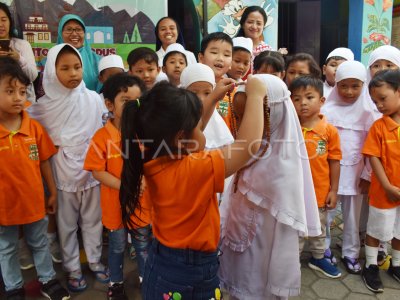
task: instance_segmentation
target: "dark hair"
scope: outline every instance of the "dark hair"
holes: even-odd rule
[[[317,78],[321,78],[321,70],[319,66],[311,55],[307,53],[298,53],[288,58],[286,62],[286,71],[287,71],[291,64],[299,61],[303,61],[307,62],[310,72],[309,76],[310,75],[311,75]]]
[[[140,104],[136,101],[128,101],[124,108],[121,121],[122,151],[125,155],[121,177],[120,200],[121,205],[123,222],[125,226],[134,227],[138,225],[130,219],[132,215],[139,216],[135,214],[135,210],[141,208],[140,203],[140,188],[143,175],[144,163],[153,159],[173,153],[178,153],[179,149],[174,146],[174,142],[177,135],[181,130],[187,136],[189,136],[198,123],[202,114],[202,103],[195,94],[187,90],[175,87],[169,83],[165,82],[160,82],[154,86],[151,90],[140,97]],[[151,141],[140,146],[140,141]]]
[[[269,65],[274,68],[275,72],[281,72],[285,71],[285,62],[283,57],[279,52],[275,51],[264,51],[255,57],[253,67],[255,71],[261,69],[263,65]]]
[[[169,52],[164,56],[163,61],[163,66],[165,66],[168,58],[172,55],[175,54],[181,54],[184,58],[186,65],[188,64],[186,55],[183,53],[179,51],[173,51]]]
[[[135,49],[130,52],[127,58],[128,66],[129,64],[129,69],[138,62],[138,61],[143,59],[145,62],[149,64],[154,63],[158,66],[158,57],[155,51],[149,48],[145,47],[140,47]]]
[[[346,58],[339,56],[333,56],[329,57],[325,62],[325,66],[326,65],[332,60],[338,61],[343,60],[347,60]]]
[[[65,44],[65,45],[59,52],[56,59],[55,65],[57,65],[61,56],[68,53],[71,54],[73,54],[78,57],[78,58],[81,63],[81,65],[83,65],[80,57],[74,47],[68,44]]]
[[[158,33],[160,24],[163,20],[168,19],[169,19],[175,22],[178,34],[177,40],[176,43],[178,43],[182,45],[185,49],[185,45],[182,32],[181,31],[179,25],[176,20],[170,17],[166,16],[166,17],[161,18],[157,23],[155,27],[156,45],[156,51],[157,51],[161,48],[162,44],[160,39],[159,38]]]
[[[371,80],[368,87],[370,91],[374,88],[379,87],[380,87],[386,83],[388,85],[395,91],[399,89],[400,87],[400,70],[386,69],[387,70],[382,70],[376,73],[374,77]]]
[[[0,10],[4,11],[4,12],[9,20],[10,24],[9,33],[8,33],[10,38],[12,37],[16,37],[14,30],[14,22],[10,12],[9,8],[5,3],[1,2],[0,3]]]
[[[231,53],[235,54],[233,53],[241,51],[244,52],[249,53],[251,55],[253,54],[247,49],[243,47],[235,46],[237,47],[233,47],[233,52]]]
[[[31,83],[29,79],[20,66],[19,63],[12,59],[10,60],[9,58],[5,57],[1,57],[0,60],[0,81],[4,79],[5,78],[10,77],[10,82],[14,80],[15,79],[27,86]]]
[[[318,92],[320,97],[324,96],[323,95],[323,83],[321,79],[311,76],[299,76],[292,81],[289,87],[290,92],[292,93],[297,90],[302,89],[306,89],[304,88],[310,87],[314,89]]]
[[[105,99],[113,103],[117,95],[121,92],[127,92],[128,88],[134,86],[138,86],[142,94],[146,91],[146,87],[143,81],[137,77],[123,72],[112,76],[106,80],[103,86],[103,94]]]
[[[262,7],[258,6],[248,6],[244,11],[240,20],[240,28],[236,36],[237,37],[245,37],[243,28],[246,21],[249,15],[250,14],[254,12],[258,12],[263,16],[264,22],[264,27],[267,22],[268,18],[268,17],[265,11]]]
[[[214,32],[205,36],[201,42],[201,46],[200,53],[204,54],[210,42],[215,41],[224,41],[228,43],[232,46],[232,50],[233,48],[233,43],[232,38],[228,35],[222,32]]]

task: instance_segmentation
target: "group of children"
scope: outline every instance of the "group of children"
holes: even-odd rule
[[[158,54],[149,48],[139,47],[128,55],[129,70],[125,74],[122,59],[114,54],[99,61],[99,79],[104,83],[101,96],[85,87],[82,60],[78,51],[70,44],[60,44],[49,50],[43,77],[44,96],[25,110],[27,79],[18,65],[0,61],[0,161],[13,167],[2,171],[6,184],[0,196],[0,261],[7,299],[24,299],[23,281],[17,259],[18,227],[23,225],[26,242],[32,252],[43,295],[50,299],[69,299],[70,295],[55,278],[46,234],[48,221],[44,213],[56,214],[64,270],[68,273],[67,287],[72,293],[87,289],[87,282],[82,273],[77,232],[80,230],[90,269],[98,281],[109,284],[107,299],[127,299],[124,288],[123,261],[128,231],[136,252],[143,299],[222,299],[221,287],[228,291],[231,299],[283,299],[300,294],[300,254],[307,239],[312,256],[307,265],[331,278],[338,278],[342,274],[330,249],[329,230],[337,203],[341,202],[344,225],[341,259],[349,273],[361,274],[367,288],[375,292],[384,291],[379,277],[378,254],[380,242],[393,241],[389,273],[400,282],[400,184],[399,180],[400,104],[400,71],[383,69],[400,69],[400,50],[390,46],[382,46],[373,52],[367,70],[346,47],[335,49],[328,57],[323,68],[325,83],[320,80],[322,71],[311,55],[299,53],[286,60],[278,52],[266,51],[252,58],[252,40],[241,37],[232,39],[224,33],[213,33],[203,38],[197,64],[187,57],[187,51],[179,44],[171,44],[166,50],[160,67]],[[101,263],[103,226],[107,230],[109,242],[107,267]],[[363,269],[359,262],[360,234],[366,230],[365,247],[366,263]],[[170,81],[157,83],[161,69]],[[253,75],[243,79],[251,67]]]

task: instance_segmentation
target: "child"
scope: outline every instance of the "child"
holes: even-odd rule
[[[291,98],[295,108],[301,124],[310,164],[316,196],[317,198],[322,234],[317,237],[309,237],[308,242],[312,257],[308,264],[310,268],[321,272],[328,277],[333,278],[341,277],[341,273],[336,267],[324,259],[327,210],[334,209],[336,205],[338,185],[339,181],[341,153],[339,136],[336,128],[327,122],[324,116],[320,114],[320,110],[325,100],[323,96],[323,82],[319,79],[309,76],[302,76],[293,80],[289,88],[291,94]],[[300,242],[300,250],[302,250],[304,243],[304,237]]]
[[[260,145],[257,141],[262,135],[262,100],[265,90],[260,81],[249,77],[247,84],[249,96],[252,100],[247,103],[242,126],[238,134],[238,142],[217,150],[204,151],[205,140],[201,128],[208,122],[202,119],[202,103],[192,92],[177,88],[167,83],[160,83],[138,101],[129,102],[124,111],[122,121],[122,140],[130,141],[128,145],[123,145],[123,151],[128,150],[129,158],[124,159],[120,196],[124,222],[130,223],[130,215],[134,213],[139,204],[139,191],[143,174],[146,179],[147,190],[153,207],[153,225],[154,238],[145,269],[142,294],[144,299],[222,299],[217,272],[218,268],[219,216],[216,192],[222,192],[224,179],[236,171],[258,150]],[[215,103],[204,107],[204,112],[214,108]]]
[[[273,51],[264,51],[259,54],[254,60],[254,74],[271,74],[276,76],[283,80],[285,76],[285,62],[283,56],[279,52]]]
[[[336,73],[336,85],[328,97],[322,109],[328,121],[338,129],[341,142],[342,157],[340,171],[340,175],[338,195],[338,201],[341,201],[344,227],[343,232],[342,260],[348,272],[352,274],[361,274],[361,267],[358,259],[359,257],[360,243],[359,228],[361,211],[364,201],[367,201],[366,196],[369,186],[370,169],[368,164],[365,164],[361,153],[361,149],[367,134],[370,127],[377,117],[375,112],[365,84],[367,78],[366,69],[360,62],[354,61],[346,61],[338,66]]]
[[[378,71],[386,69],[400,69],[400,50],[393,46],[388,45],[384,45],[379,47],[371,52],[368,63],[368,67],[369,71],[368,76],[369,82]]]
[[[98,281],[105,283],[109,281],[107,269],[100,261],[102,249],[102,232],[99,183],[92,177],[90,172],[83,170],[84,158],[92,136],[101,127],[102,105],[100,97],[96,92],[87,89],[82,79],[82,62],[79,52],[69,44],[59,44],[49,50],[44,72],[43,85],[46,95],[42,97],[33,105],[29,109],[30,114],[44,125],[53,141],[58,148],[57,154],[53,157],[52,161],[58,193],[58,202],[57,221],[64,268],[68,273],[67,287],[70,291],[77,292],[82,291],[87,288],[87,283],[82,273],[80,260],[79,245],[77,234],[78,225],[81,229],[83,243],[90,268]]]
[[[335,84],[335,75],[337,67],[344,61],[354,61],[354,54],[349,48],[340,47],[335,49],[329,53],[323,66],[323,75],[325,76],[324,89],[324,97],[327,97],[332,90]]]
[[[134,75],[138,77],[143,80],[148,90],[152,88],[156,82],[156,79],[160,71],[160,67],[158,65],[158,57],[156,53],[152,49],[144,47],[140,47],[135,49],[130,52],[127,59],[129,67],[129,74]]]
[[[181,74],[183,70],[188,64],[186,56],[186,51],[181,44],[175,43],[168,46],[166,50],[165,55],[163,59],[163,64],[162,71],[167,75],[169,82],[175,86],[180,86],[180,80]]]
[[[297,115],[290,98],[290,94],[284,82],[277,77],[269,74],[253,75],[262,80],[266,89],[263,108],[264,120],[264,130],[261,150],[237,175],[229,189],[229,203],[220,214],[225,216],[226,221],[222,229],[220,274],[222,287],[230,293],[229,299],[286,299],[290,296],[295,296],[300,293],[301,279],[299,256],[299,234],[316,236],[321,234],[318,212],[309,163],[301,158],[307,156]],[[251,100],[242,91],[241,85],[234,99],[235,111],[238,103],[244,101],[246,106]],[[251,90],[246,85],[246,93]],[[244,126],[243,119],[239,131]],[[222,200],[221,209],[224,204],[225,199]],[[242,112],[238,111],[240,118]]]
[[[383,292],[383,286],[379,274],[377,260],[379,241],[391,241],[392,255],[388,272],[393,278],[400,282],[400,167],[400,149],[399,145],[400,139],[400,70],[385,70],[376,74],[369,84],[369,89],[372,99],[383,116],[373,124],[369,132],[362,151],[365,156],[369,158],[373,171],[369,193],[370,203],[365,249],[366,263],[362,273],[362,277],[367,288],[374,292]]]
[[[45,213],[54,214],[57,207],[57,192],[49,160],[57,151],[45,130],[37,121],[31,119],[24,109],[27,98],[26,90],[30,82],[20,67],[2,64],[0,70],[0,162],[2,166],[2,186],[0,196],[0,264],[6,292],[7,299],[25,299],[23,280],[18,261],[18,238],[19,224],[23,227],[26,241],[32,253],[41,287],[41,294],[49,299],[69,299],[70,295],[55,278],[56,274],[53,268],[51,255],[48,247],[47,232],[48,221]],[[48,187],[50,194],[45,202],[42,176]]]
[[[286,65],[286,74],[285,81],[288,87],[291,83],[295,78],[304,75],[310,75],[317,78],[321,78],[321,72],[320,68],[314,59],[310,54],[304,53],[298,53],[288,59]]]
[[[233,79],[237,82],[241,82],[243,77],[247,74],[251,66],[252,55],[253,47],[253,43],[251,39],[242,37],[237,37],[232,39],[233,43],[233,48],[232,61],[231,68],[227,72],[227,76]]]
[[[126,244],[126,232],[122,225],[121,209],[119,198],[120,176],[122,169],[122,160],[120,148],[121,141],[120,136],[120,127],[121,117],[124,105],[128,101],[134,100],[140,97],[145,90],[145,86],[143,82],[136,77],[124,73],[120,73],[109,78],[104,84],[103,89],[106,105],[112,114],[112,118],[107,122],[105,126],[97,131],[93,138],[87,154],[84,166],[85,170],[92,171],[94,178],[101,182],[101,199],[102,221],[108,232],[109,242],[108,263],[110,271],[110,282],[108,292],[108,299],[127,299],[124,289],[123,280],[123,269],[124,251]],[[144,269],[144,265],[151,239],[151,229],[149,223],[149,213],[145,208],[145,204],[142,204],[143,209],[142,214],[138,213],[140,219],[135,222],[141,226],[136,230],[141,233],[140,240],[136,238],[132,239],[136,249],[140,278],[143,278]]]

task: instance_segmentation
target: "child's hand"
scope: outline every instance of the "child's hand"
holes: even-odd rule
[[[46,209],[47,214],[55,214],[57,209],[57,195],[55,194],[56,195],[51,195],[47,198]]]
[[[217,83],[215,88],[212,93],[213,99],[218,100],[219,100],[223,99],[228,92],[232,92],[235,86],[235,82],[233,79],[229,78],[223,78]]]
[[[386,194],[389,200],[389,201],[394,202],[399,202],[400,200],[400,188],[397,187],[393,185],[390,185],[389,187],[385,189]]]
[[[360,179],[359,186],[361,195],[362,194],[368,194],[370,185],[370,182],[366,180],[362,179]]]
[[[247,79],[246,87],[245,89],[247,97],[259,97],[263,99],[266,94],[266,87],[262,81],[251,75],[249,75]]]
[[[325,202],[326,206],[327,209],[330,210],[335,208],[337,203],[337,191],[330,191],[328,194]]]

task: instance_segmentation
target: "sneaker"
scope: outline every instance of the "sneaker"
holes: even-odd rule
[[[123,283],[114,283],[113,285],[108,288],[108,292],[107,294],[108,300],[128,300],[127,296],[126,296]]]
[[[382,282],[380,278],[379,271],[379,269],[377,265],[370,265],[368,268],[364,266],[362,273],[362,278],[367,288],[373,292],[378,293],[382,293],[384,290]]]
[[[336,266],[337,264],[337,260],[334,255],[330,248],[329,248],[325,250],[324,254],[324,258],[331,264]]]
[[[53,241],[49,243],[49,247],[52,258],[52,261],[55,263],[62,263],[62,258],[59,243],[58,244],[57,240],[53,240]]]
[[[322,273],[326,276],[330,278],[339,278],[341,275],[341,273],[337,267],[328,262],[325,258],[317,259],[316,259],[312,257],[308,262],[308,266],[312,269],[318,271]]]
[[[399,282],[400,282],[400,266],[395,266],[397,267],[392,266],[392,261],[390,258],[390,265],[388,269],[388,274],[392,276],[393,278]]]
[[[34,264],[32,256],[30,250],[27,245],[23,239],[22,238],[19,242],[19,259],[20,269],[24,270],[28,270],[33,268],[34,266]]]
[[[42,285],[41,292],[42,295],[48,299],[55,300],[66,300],[70,299],[70,296],[67,290],[60,284],[58,280],[54,279]]]
[[[20,289],[16,289],[9,291],[6,292],[6,299],[9,300],[25,300],[25,292],[24,288],[18,288]]]

